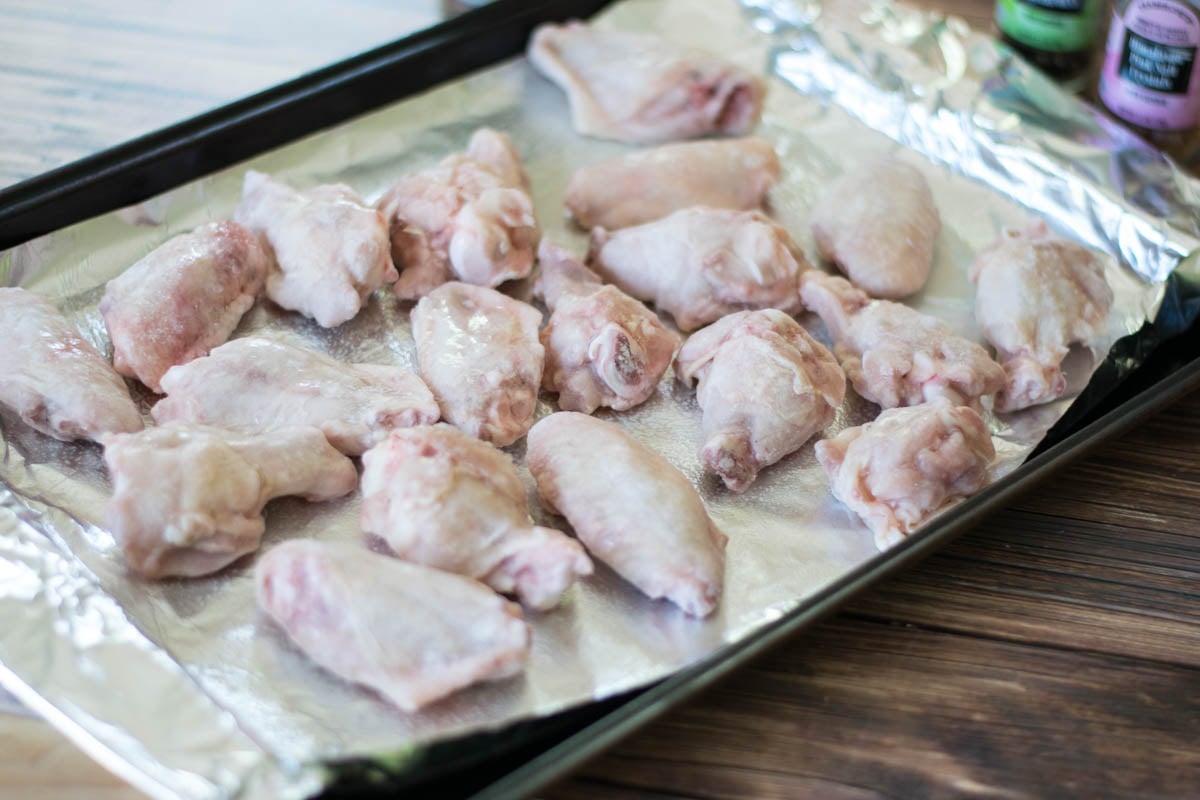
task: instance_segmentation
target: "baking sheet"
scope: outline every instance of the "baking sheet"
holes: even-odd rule
[[[57,444],[1,414],[0,499],[0,624],[4,685],[85,743],[96,756],[154,795],[187,797],[304,795],[323,780],[308,764],[349,756],[402,757],[419,743],[559,710],[651,682],[782,616],[829,583],[877,555],[871,534],[832,499],[810,445],[765,472],[744,496],[729,494],[699,469],[700,419],[692,394],[664,380],[656,397],[632,413],[606,415],[654,446],[699,487],[716,522],[730,536],[725,596],[715,617],[694,621],[667,604],[648,601],[602,567],[555,612],[531,616],[535,649],[524,677],[468,690],[420,714],[406,715],[322,673],[255,614],[250,583],[251,559],[209,579],[148,583],[126,577],[101,518],[109,488],[97,446]],[[1056,228],[1114,255],[1107,272],[1117,298],[1101,354],[1120,336],[1137,331],[1162,300],[1162,278],[1197,241],[1169,223],[1192,219],[1193,185],[1140,145],[1129,158],[1110,141],[1074,141],[1075,128],[1033,129],[1012,110],[1023,73],[985,38],[918,12],[877,4],[806,6],[675,0],[625,0],[601,16],[605,27],[658,30],[673,39],[716,49],[751,69],[774,71],[761,133],[776,144],[785,178],[771,195],[772,212],[813,256],[805,213],[824,182],[860,160],[897,148],[929,178],[944,223],[931,285],[911,303],[976,339],[967,269],[973,253],[1030,213],[1004,194],[1009,190],[1049,218]],[[373,200],[398,176],[463,148],[472,129],[483,124],[510,132],[526,160],[539,219],[545,232],[582,250],[584,238],[564,218],[560,198],[573,168],[626,150],[625,146],[575,137],[561,93],[517,59],[185,186],[130,209],[68,228],[0,255],[0,283],[22,285],[54,298],[97,346],[109,346],[96,307],[104,283],[168,237],[233,213],[245,168],[263,169],[302,187],[340,179]],[[355,321],[329,332],[263,302],[248,315],[236,335],[266,335],[359,361],[413,365],[406,307],[381,292]],[[296,536],[358,540],[358,498],[318,506],[290,498],[269,505],[266,546]],[[1071,403],[1066,400],[1003,420],[989,418],[1000,453],[995,478],[1015,468]],[[851,395],[826,435],[873,418],[876,409]],[[1096,358],[1080,351],[1067,367],[1071,385],[1082,387]],[[1127,166],[1157,165],[1171,181],[1134,185]],[[1053,93],[1075,124],[1093,118]],[[522,470],[539,524],[562,524],[539,512],[528,473]],[[998,85],[1008,106],[987,98]],[[801,320],[822,337],[818,320]],[[1007,82],[988,84],[999,69]]]

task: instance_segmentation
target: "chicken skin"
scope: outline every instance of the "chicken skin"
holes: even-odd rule
[[[654,303],[660,310],[671,313],[679,328],[688,332],[737,310],[775,308],[794,314],[802,308],[797,290],[801,271],[809,267],[787,231],[758,211],[737,211],[697,207],[679,211],[655,222],[611,232],[599,227],[592,232],[588,263],[601,277],[637,299]]]
[[[443,418],[468,434],[502,447],[522,437],[533,423],[544,364],[544,349],[539,340],[540,313],[535,308],[488,288],[451,281],[434,290],[414,307],[411,316],[420,372],[436,398]]]
[[[877,546],[882,550],[901,541],[934,512],[954,498],[969,496],[985,486],[988,468],[996,453],[985,423],[976,411],[940,398],[923,405],[885,410],[874,421],[842,431],[838,436],[816,443],[816,455],[829,477],[833,495],[859,516],[875,534]]]
[[[108,362],[50,302],[36,294],[20,288],[0,288],[0,332],[5,342],[0,351],[0,404],[13,410],[32,428],[62,441],[81,439],[98,440],[105,433],[132,433],[142,429],[143,422],[124,382]]]
[[[525,489],[510,458],[494,447],[445,424],[396,431],[363,456],[361,525],[365,532],[382,538],[394,554],[405,560],[474,578],[504,594],[516,595],[522,604],[537,610],[553,608],[578,577],[590,575],[593,566],[579,543],[556,530],[534,526],[529,517]]]
[[[558,394],[560,409],[590,413],[602,406],[625,411],[649,399],[679,347],[682,340],[641,303],[610,285],[603,285],[595,275],[561,247],[544,239],[539,247],[540,276],[536,290],[553,312],[539,339],[547,352],[542,387]]]
[[[1114,294],[1106,281],[1101,254],[1051,233],[1043,220],[1035,220],[1022,229],[1006,230],[995,244],[979,253],[971,266],[970,278],[976,285],[976,318],[985,336],[995,347],[1006,374],[1006,387],[997,395],[996,410],[1007,413],[1054,400],[1066,393],[1066,381],[1060,366],[1073,344],[1091,345],[1105,330]]]
[[[475,132],[464,155],[450,155],[436,166],[402,177],[377,203],[390,227],[393,259],[401,274],[393,289],[398,298],[415,301],[449,280],[490,287],[531,274],[538,231],[526,176],[515,148],[507,135],[485,128]]]
[[[634,143],[658,143],[718,134],[745,135],[760,119],[766,87],[764,80],[704,50],[680,46],[654,34],[601,31],[576,21],[563,24],[545,24],[535,30],[526,52],[532,66],[566,92],[575,130],[582,135]]]
[[[205,426],[174,423],[132,434],[111,434],[103,438],[105,460],[115,491],[105,511],[106,522],[124,552],[127,568],[146,577],[197,576],[215,572],[258,547],[266,526],[261,511],[270,499],[295,494],[314,502],[348,495],[358,485],[354,463],[331,447],[316,428],[283,428],[264,435],[244,435]]]
[[[678,381],[697,386],[697,400],[703,412],[704,443],[699,456],[708,471],[720,476],[730,490],[743,493],[755,479],[759,471],[800,448],[813,435],[830,424],[845,395],[846,378],[833,355],[805,331],[794,319],[780,311],[770,309],[734,313],[691,336],[681,351],[675,368]]]
[[[244,177],[243,198],[234,218],[261,238],[275,257],[266,282],[266,295],[281,307],[301,313],[327,328],[337,327],[357,315],[371,293],[399,277],[391,261],[388,225],[380,212],[365,205],[354,191],[344,184],[322,185],[301,192],[260,172],[248,171]]]
[[[272,548],[260,559],[255,572],[258,605],[314,663],[345,680],[368,687],[403,711],[413,712],[474,683],[505,678],[521,673],[528,656],[531,636],[519,607],[470,579],[383,556],[354,545],[295,539]]]
[[[226,341],[246,311],[252,306],[266,279],[270,258],[252,233],[236,222],[213,223],[167,241],[109,282],[99,307],[114,347],[113,364],[119,374],[136,378],[155,392],[160,392],[160,377],[172,366],[189,362]]]
[[[529,432],[527,462],[545,508],[565,516],[588,551],[652,599],[666,598],[691,616],[702,617],[714,612],[722,592],[726,538],[714,525],[694,487],[672,464],[615,425],[578,412],[558,412],[543,419]]]
[[[259,433],[291,426],[311,426],[321,430],[333,446],[346,455],[357,456],[381,441],[391,429],[436,423],[440,414],[436,400],[421,378],[407,369],[384,365],[343,363],[313,351],[265,339],[247,336],[224,344],[207,356],[169,370],[161,381],[166,396],[151,411],[157,423],[176,421],[208,424],[248,434]]]
[[[959,336],[946,324],[899,303],[883,300],[874,301],[846,280],[813,270],[802,276],[801,295],[806,305],[821,317],[836,343],[834,351],[851,383],[860,395],[885,409],[920,404],[941,396],[979,411],[981,398],[997,393],[1004,385],[1004,371],[981,346]]]
[[[681,209],[696,206],[742,210],[762,207],[769,189],[778,182],[781,170],[779,160],[772,145],[762,138],[749,137],[739,139],[698,141],[673,144],[620,156],[580,168],[574,173],[566,190],[565,204],[579,225],[588,229],[599,226],[612,230],[651,222]]]
[[[882,158],[836,179],[827,186],[812,211],[811,224],[814,238],[822,257],[834,263],[855,284],[874,297],[900,298],[919,292],[928,280],[932,266],[934,247],[941,227],[940,218],[928,183],[919,170],[894,158]]]

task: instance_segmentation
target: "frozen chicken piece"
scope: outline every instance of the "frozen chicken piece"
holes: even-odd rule
[[[327,328],[336,327],[356,316],[371,293],[399,277],[391,259],[388,224],[380,212],[367,206],[351,188],[342,184],[323,185],[300,191],[252,169],[245,174],[242,200],[234,218],[267,243],[275,259],[266,282],[266,295],[281,307],[301,313]]]
[[[704,444],[699,455],[707,470],[720,476],[730,490],[745,492],[761,470],[800,448],[808,439],[831,423],[845,395],[846,379],[834,356],[789,316],[775,309],[737,312],[692,335],[681,350],[675,369],[680,382],[697,386],[697,400],[703,411]]]
[[[63,441],[82,439],[98,440],[104,433],[132,433],[142,429],[143,422],[124,382],[109,363],[49,301],[32,292],[19,288],[0,288],[0,334],[5,342],[0,349],[0,404],[14,410],[26,424],[43,433]]]
[[[768,191],[780,178],[780,163],[773,146],[762,138],[748,137],[738,139],[697,141],[672,144],[619,156],[580,168],[574,173],[566,190],[565,204],[577,222],[584,228],[603,227],[612,230],[654,221],[681,209],[696,206],[750,211],[763,205]]]
[[[641,303],[610,285],[603,285],[595,275],[561,247],[544,239],[539,247],[540,276],[537,289],[553,312],[540,337],[546,352],[543,388],[558,393],[560,409],[590,413],[602,406],[625,411],[649,399],[680,345],[681,339]]]
[[[977,254],[969,274],[976,286],[975,315],[986,338],[994,345],[1007,377],[1005,387],[997,396],[996,411],[1008,412],[1055,400],[1066,392],[1066,381],[1060,367],[1072,344],[1090,345],[1104,333],[1114,295],[1104,276],[1101,254],[1051,233],[1044,220],[1034,220],[1021,229],[1006,230],[995,244]]]
[[[885,410],[872,422],[844,430],[835,437],[816,443],[816,455],[830,479],[832,493],[871,528],[881,549],[895,545],[951,499],[973,495],[987,483],[987,470],[996,455],[991,436],[981,416],[969,407],[956,406],[941,397],[923,405]]]
[[[270,258],[253,234],[237,222],[216,222],[168,240],[108,283],[99,307],[114,348],[113,363],[117,373],[136,378],[155,392],[160,391],[160,378],[169,368],[206,354],[210,349],[225,342],[256,299],[266,277]]]
[[[540,420],[529,433],[526,460],[545,508],[565,516],[588,551],[652,599],[666,598],[690,615],[702,617],[714,612],[722,592],[726,538],[711,520],[695,488],[671,463],[615,425],[578,412],[559,412]]]
[[[883,158],[867,164],[832,181],[824,190],[812,211],[811,224],[814,238],[822,257],[834,263],[855,284],[874,297],[899,298],[919,292],[928,280],[932,266],[934,248],[942,224],[929,186],[920,170],[894,158]]]
[[[446,424],[395,431],[363,456],[361,527],[384,541],[395,555],[405,560],[474,578],[505,594],[516,595],[523,605],[538,610],[553,608],[578,577],[592,574],[592,564],[580,544],[557,530],[536,526],[530,521],[525,491],[512,460],[505,453]]]
[[[393,259],[401,274],[393,289],[398,298],[415,301],[449,280],[490,287],[531,274],[538,231],[525,173],[515,148],[507,135],[486,128],[475,131],[465,154],[448,156],[435,166],[402,177],[377,203],[390,226]]]
[[[677,45],[655,34],[604,31],[576,21],[563,24],[544,23],[533,33],[526,54],[536,69],[566,92],[575,129],[580,134],[632,143],[655,143],[720,134],[746,135],[759,121],[767,85],[761,78],[707,51]]]
[[[259,561],[255,572],[258,605],[311,660],[338,677],[368,687],[405,712],[413,712],[474,683],[506,678],[522,672],[530,649],[530,634],[519,607],[470,579],[380,555],[355,545],[295,539],[270,549]]]
[[[161,381],[166,396],[151,411],[157,423],[180,421],[207,424],[245,433],[261,433],[289,426],[311,426],[320,429],[337,450],[354,457],[381,441],[391,429],[436,423],[440,414],[436,400],[421,378],[409,370],[395,366],[343,363],[317,352],[258,337],[239,338],[214,349],[210,355],[170,369]]]
[[[836,343],[834,351],[857,393],[884,408],[917,405],[941,396],[979,410],[981,398],[992,395],[1004,387],[1004,371],[981,346],[958,335],[943,322],[895,302],[872,299],[844,279],[813,270],[803,275],[801,293],[804,303],[821,317]]]
[[[442,418],[473,436],[504,447],[524,435],[533,424],[544,365],[544,349],[537,336],[542,314],[532,307],[488,288],[452,281],[437,288],[415,305],[411,317],[420,371],[440,406]]]
[[[214,572],[258,548],[265,526],[261,510],[270,499],[297,494],[311,501],[324,501],[348,494],[358,485],[354,463],[330,446],[318,429],[304,427],[284,428],[260,435],[244,435],[205,426],[174,423],[131,434],[111,434],[103,438],[105,460],[115,491],[105,511],[106,522],[124,553],[127,568],[146,577],[197,576]]]
[[[637,299],[655,303],[659,310],[670,312],[679,328],[687,332],[735,311],[774,307],[793,314],[802,308],[798,292],[799,275],[809,266],[787,232],[759,211],[737,211],[698,207],[685,209],[655,222],[611,232],[599,227],[592,232],[588,263],[600,276]]]

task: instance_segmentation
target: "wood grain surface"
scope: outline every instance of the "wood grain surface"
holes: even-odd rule
[[[791,641],[618,745],[542,795],[548,800],[707,798],[1200,797],[1200,514],[1200,394],[1100,449],[914,569],[865,593],[842,613]],[[125,0],[121,3],[0,1],[0,186],[394,37],[437,11],[428,3],[389,4],[379,0],[323,0],[309,4]],[[113,800],[138,797],[38,719],[0,715],[0,799],[38,797]],[[937,0],[979,27],[989,25],[991,4],[982,0]]]

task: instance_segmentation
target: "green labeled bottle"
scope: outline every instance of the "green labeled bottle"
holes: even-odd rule
[[[1082,86],[1086,79],[1100,33],[1105,5],[1104,0],[998,0],[996,7],[996,21],[1005,41],[1032,63],[1056,79]]]

